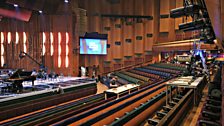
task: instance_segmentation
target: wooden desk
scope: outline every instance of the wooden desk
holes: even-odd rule
[[[107,99],[107,94],[116,94],[117,96],[117,100],[119,97],[119,95],[128,91],[129,95],[131,92],[131,90],[136,89],[140,90],[139,89],[139,86],[141,85],[135,84],[127,84],[116,88],[114,88],[107,90],[104,92],[105,96],[105,99]]]
[[[196,105],[197,99],[196,94],[197,92],[200,93],[198,89],[199,87],[202,83],[201,83],[204,78],[205,77],[199,77],[194,80],[193,81],[193,76],[188,76],[186,77],[180,77],[173,80],[167,82],[166,84],[167,88],[166,93],[166,104],[168,104],[169,99],[171,100],[172,98],[171,87],[177,87],[178,90],[179,87],[186,88],[190,88],[194,90],[193,93],[194,91],[194,105]],[[169,94],[168,92],[170,92],[170,96]]]

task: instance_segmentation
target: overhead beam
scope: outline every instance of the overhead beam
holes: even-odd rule
[[[148,16],[136,15],[120,15],[106,14],[102,14],[101,17],[105,17],[116,18],[146,18],[151,20],[154,18],[152,16]]]

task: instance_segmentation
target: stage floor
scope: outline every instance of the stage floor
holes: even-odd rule
[[[16,92],[18,93],[13,92],[13,93],[9,91],[6,89],[3,90],[3,87],[7,84],[4,84],[4,81],[1,85],[0,83],[0,89],[1,93],[0,94],[0,99],[11,97],[19,96],[24,95],[30,94],[34,92],[41,92],[46,91],[58,89],[59,87],[63,89],[64,88],[68,88],[81,85],[85,85],[93,83],[96,83],[96,81],[90,78],[84,77],[59,77],[57,78],[53,78],[55,79],[50,78],[43,80],[45,79],[38,79],[34,81],[34,87],[32,86],[32,82],[30,81],[25,81],[21,84],[23,84],[23,88],[22,92]],[[34,91],[33,90],[34,88]]]

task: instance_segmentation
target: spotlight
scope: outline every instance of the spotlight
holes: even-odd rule
[[[42,12],[43,11],[39,10],[39,13],[42,14]]]
[[[205,25],[205,23],[203,19],[200,19],[198,20],[186,23],[179,24],[179,30],[190,31],[202,29]]]
[[[66,3],[70,2],[68,0],[64,0],[65,4]]]
[[[18,7],[18,4],[14,4],[14,7]]]
[[[188,16],[194,14],[199,13],[199,10],[202,8],[198,5],[188,5],[188,6],[177,8],[171,10],[170,13],[170,17],[173,18],[178,18],[184,16]]]

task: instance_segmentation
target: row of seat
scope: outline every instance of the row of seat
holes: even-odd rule
[[[143,88],[137,91],[125,96],[121,97],[118,99],[108,102],[97,107],[93,109],[89,110],[86,111],[81,114],[70,117],[63,120],[59,122],[52,124],[52,126],[70,125],[68,124],[70,124],[78,121],[88,117],[89,116],[95,113],[103,110],[116,104],[117,104],[122,101],[132,97],[139,94],[140,93],[148,90],[156,86],[158,86],[158,83],[156,83],[144,88]],[[87,121],[86,122],[86,123],[82,125],[84,125],[88,123],[88,125],[96,122],[117,111],[124,108],[124,107],[129,105],[133,103],[133,99],[132,101],[124,104],[122,104],[114,109],[110,111],[108,111],[99,116]],[[137,100],[149,94],[145,94],[140,97],[136,97],[138,98],[134,100]],[[163,85],[164,86],[160,86],[159,89],[165,86]],[[153,93],[151,92],[150,92],[148,93]]]
[[[146,66],[146,68],[148,68],[154,70],[160,71],[173,74],[179,74],[181,72],[179,71],[170,69],[166,69],[157,67],[150,66]]]
[[[117,76],[130,82],[130,83],[139,84],[143,84],[144,82],[140,80],[129,76],[121,73],[120,72],[116,72],[115,75],[116,76]]]
[[[128,72],[129,72],[141,75],[149,78],[154,81],[157,80],[163,79],[158,75],[157,75],[149,73],[143,72],[136,70],[131,69],[133,70],[128,70]]]
[[[187,109],[184,105],[188,107],[191,103],[189,98],[192,98],[193,92],[193,90],[184,90],[182,93],[178,92],[180,93],[171,99],[166,105],[162,107],[162,109],[156,112],[153,117],[148,119],[148,125],[152,126],[161,125],[173,125],[173,121],[175,124],[175,125],[179,125],[181,121],[181,118],[183,118],[187,111]],[[185,111],[180,113],[181,109]],[[179,118],[175,118],[176,115]],[[181,116],[178,116],[180,114]],[[176,119],[178,120],[173,120]],[[186,104],[188,105],[185,105]]]
[[[145,111],[147,109],[158,101],[162,99],[162,98],[166,96],[166,92],[164,91],[159,94],[146,101],[145,103],[141,103],[140,106],[129,112],[126,112],[124,116],[118,118],[118,117],[110,124],[108,125],[111,126],[119,126],[123,125],[127,122],[134,118],[138,115],[142,113],[141,112]]]
[[[134,68],[134,70],[138,70],[144,72],[155,74],[161,76],[163,78],[170,78],[171,76],[171,74],[169,73],[162,72],[158,71],[145,68]]]
[[[175,76],[182,72],[182,71],[179,69],[184,67],[181,65],[163,64],[151,64],[151,65],[143,67],[140,67],[125,71],[120,72],[116,72],[114,75],[119,77],[117,83],[120,85],[130,83],[140,83],[145,85],[144,82],[147,82],[147,84],[150,84],[154,82],[159,81],[162,79],[165,79],[172,78],[172,76]],[[166,69],[162,68],[165,67]],[[168,67],[170,66],[171,68]],[[125,80],[127,81],[122,81]]]
[[[157,64],[150,64],[150,66],[153,66],[161,68],[170,69],[181,71],[187,71],[187,70],[186,66],[179,64],[174,65],[176,64],[167,64],[163,63],[159,63]]]
[[[125,71],[120,72],[131,77],[133,77],[141,80],[146,82],[150,82],[149,83],[153,81],[150,81],[150,78],[146,77],[136,74]]]
[[[53,108],[48,109],[44,111],[39,112],[34,114],[28,115],[6,122],[0,125],[3,125],[1,126],[16,125],[35,125],[41,123],[46,123],[44,124],[48,123],[43,121],[52,121],[52,116],[53,116],[58,119],[61,115],[66,114],[72,115],[76,113],[76,114],[80,112],[79,109],[83,109],[81,111],[82,113],[84,106],[85,108],[86,109],[91,108],[100,104],[102,104],[102,101],[105,101],[104,95],[102,94],[99,94],[92,96],[76,101],[61,105],[57,106]],[[41,122],[37,121],[40,120]],[[61,114],[62,113],[64,114]]]
[[[117,81],[120,85],[124,85],[128,83],[129,82],[124,79],[120,78],[118,78]]]
[[[145,97],[151,94],[164,87],[166,86],[164,85],[162,85],[152,90],[137,97],[129,101],[122,104],[117,107],[110,110],[96,117],[92,118],[89,120],[81,124],[80,126],[87,126],[92,125],[105,118],[111,115],[116,112],[117,112],[131,105]],[[134,113],[138,115],[142,112],[142,109],[146,109],[156,102],[160,99],[164,97],[165,97],[166,93],[164,92],[156,96],[150,100],[148,100],[148,101],[144,106],[140,107],[139,106],[138,112],[136,112]],[[139,110],[140,108],[141,110]]]
[[[221,115],[221,105],[222,103],[221,98],[210,96],[209,95],[205,102],[201,111],[200,116],[199,116],[197,125],[202,126],[221,126],[221,121],[220,123]]]

